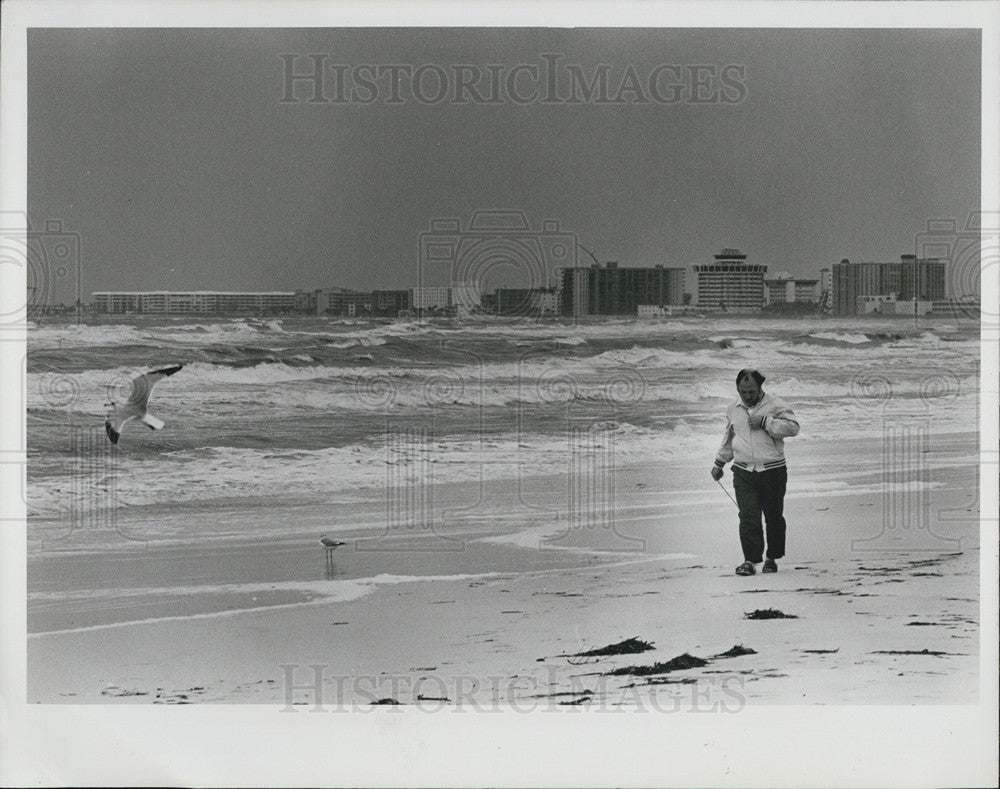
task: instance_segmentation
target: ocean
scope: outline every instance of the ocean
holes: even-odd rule
[[[618,320],[576,325],[498,319],[483,323],[379,322],[356,320],[137,318],[115,323],[32,325],[27,338],[27,507],[29,522],[50,523],[102,510],[186,502],[204,505],[237,499],[246,505],[276,497],[321,500],[384,487],[388,478],[404,485],[431,467],[437,484],[538,474],[567,464],[582,447],[600,445],[618,467],[686,456],[708,468],[724,427],[723,408],[735,395],[734,373],[744,366],[757,366],[766,376],[765,390],[791,403],[812,438],[869,437],[888,417],[926,419],[934,431],[977,430],[979,328],[976,322],[688,319],[653,322]],[[125,402],[134,375],[177,363],[184,369],[156,385],[148,410],[167,424],[155,432],[136,421],[128,423],[116,448],[107,441],[102,424],[110,401]]]
[[[928,507],[921,496],[970,463],[968,434],[978,430],[980,329],[975,321],[681,319],[659,322],[616,320],[579,324],[496,319],[481,323],[397,322],[308,318],[196,320],[131,316],[118,322],[43,324],[28,327],[26,381],[28,633],[51,633],[349,599],[406,579],[447,579],[583,569],[597,562],[672,561],[727,554],[736,513],[719,520],[719,506],[731,506],[707,475],[725,427],[724,407],[735,398],[735,372],[752,365],[766,374],[765,390],[789,402],[803,428],[789,444],[790,503],[834,496],[879,496],[896,485],[900,506]],[[113,446],[103,430],[110,401],[126,401],[134,375],[179,363],[184,369],[156,384],[148,410],[166,424],[156,432],[133,420]],[[807,523],[796,524],[800,550],[843,551]],[[325,533],[349,542],[324,564],[318,538]],[[851,439],[867,454],[842,460]],[[952,452],[949,442],[961,432],[966,449]],[[839,462],[826,458],[833,441],[842,448]]]

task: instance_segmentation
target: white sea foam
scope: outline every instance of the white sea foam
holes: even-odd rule
[[[308,450],[217,446],[163,452],[150,459],[124,456],[115,462],[105,495],[98,497],[78,480],[76,464],[55,475],[36,478],[28,487],[28,513],[51,518],[92,506],[124,506],[243,497],[291,496],[320,497],[370,489],[403,488],[419,484],[457,482],[575,473],[584,464],[603,463],[621,467],[685,457],[711,459],[720,443],[725,421],[714,413],[674,421],[671,427],[648,428],[613,421],[594,425],[591,430],[581,430],[570,422],[552,425],[552,435],[436,435],[432,422],[427,422],[427,439],[416,433],[389,433],[362,444]],[[974,398],[971,394],[932,419],[918,403],[915,411],[891,405],[871,409],[847,404],[838,409],[797,409],[802,428],[794,451],[802,451],[807,442],[818,446],[827,440],[881,435],[888,424],[927,431],[929,435],[976,430]],[[421,428],[420,420],[411,423],[412,428]]]
[[[864,334],[854,333],[850,334],[831,332],[819,332],[808,335],[812,338],[823,339],[852,344],[859,344],[871,342],[871,338]]]
[[[723,372],[724,361],[713,360],[719,372],[706,378],[702,373],[713,365],[698,354],[689,355],[682,369],[669,352],[638,348],[576,359],[550,359],[430,368],[363,366],[294,366],[271,361],[244,368],[193,362],[157,393],[159,410],[168,413],[184,407],[189,413],[213,415],[232,412],[243,407],[266,408],[280,414],[294,408],[338,414],[353,411],[383,412],[409,408],[437,408],[445,406],[494,407],[599,401],[614,406],[670,404],[689,406],[708,401],[726,402],[735,399],[733,382]],[[975,375],[958,376],[945,367],[925,366],[921,376],[916,365],[903,360],[896,364],[841,369],[841,375],[831,379],[828,369],[798,369],[799,376],[810,373],[823,379],[783,375],[781,369],[769,374],[765,390],[792,403],[805,400],[826,401],[828,408],[846,400],[852,408],[883,407],[886,399],[917,398],[929,408],[952,407],[978,392],[979,382]],[[27,379],[28,410],[49,409],[104,416],[109,398],[127,396],[129,383],[138,371],[131,367],[71,374],[30,372]]]
[[[785,322],[764,319],[680,318],[665,322],[623,318],[572,326],[568,333],[566,323],[492,319],[483,323],[447,324],[431,321],[401,321],[377,324],[365,319],[348,319],[307,322],[290,327],[284,320],[259,320],[243,318],[206,323],[184,323],[179,319],[169,319],[161,325],[151,323],[134,326],[126,324],[48,324],[28,326],[28,342],[31,349],[96,345],[153,344],[174,343],[200,345],[247,342],[265,344],[269,337],[323,337],[343,343],[366,343],[398,337],[415,338],[430,335],[447,338],[476,337],[534,340],[547,339],[564,345],[626,337],[672,339],[696,336],[707,327],[712,332],[709,341],[729,340],[738,346],[747,347],[771,334],[795,332],[846,336],[857,335],[857,321],[822,319]],[[870,319],[864,323],[867,333],[894,333],[909,328],[900,321]],[[955,331],[954,325],[943,330]]]
[[[116,463],[113,492],[98,502],[101,506],[127,506],[236,497],[327,495],[362,489],[399,488],[433,482],[463,482],[565,473],[594,457],[619,465],[674,456],[688,452],[713,453],[717,433],[654,430],[617,423],[583,432],[567,428],[565,435],[491,438],[451,438],[424,440],[409,434],[387,434],[380,443],[310,450],[257,449],[242,447],[213,447],[165,452],[149,460],[129,458]],[[29,487],[28,514],[51,517],[96,504],[91,491],[82,489],[71,474],[39,479]]]

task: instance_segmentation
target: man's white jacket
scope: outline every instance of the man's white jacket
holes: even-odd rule
[[[760,471],[785,466],[785,460],[783,442],[785,438],[798,435],[800,425],[790,407],[780,399],[765,393],[755,406],[749,408],[739,399],[726,408],[727,424],[723,439],[715,460],[715,465],[721,468],[730,461],[737,467],[750,471]],[[751,417],[764,416],[762,428],[751,427]]]

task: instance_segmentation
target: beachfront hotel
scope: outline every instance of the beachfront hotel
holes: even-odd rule
[[[667,268],[661,265],[650,268],[619,267],[617,261],[610,261],[604,266],[594,264],[588,267],[562,268],[562,285],[560,303],[561,313],[566,316],[579,317],[589,315],[637,315],[641,305],[674,306],[683,304],[685,268]]]
[[[914,301],[944,301],[946,297],[945,288],[946,277],[945,262],[935,258],[918,258],[914,255],[902,255],[898,262],[872,262],[852,263],[846,259],[833,266],[832,277],[833,305],[836,316],[854,316],[866,313],[866,305],[871,303],[871,297],[892,297],[893,301],[903,302]]]
[[[98,312],[109,313],[174,314],[207,313],[260,313],[289,311],[296,308],[296,294],[292,292],[238,292],[216,291],[113,291],[92,293],[94,307]]]
[[[747,256],[737,249],[727,248],[714,256],[714,263],[698,265],[694,266],[697,283],[698,306],[703,309],[719,309],[729,311],[747,311],[760,310],[764,304],[764,277],[767,271],[767,265],[746,263]]]

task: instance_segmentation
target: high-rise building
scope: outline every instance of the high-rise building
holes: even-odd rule
[[[746,263],[746,255],[737,249],[727,248],[714,256],[715,263],[694,266],[697,282],[698,306],[703,309],[722,309],[728,311],[741,311],[760,310],[764,303],[764,276],[768,270],[766,265]]]
[[[832,275],[833,304],[835,313],[840,316],[853,316],[865,313],[859,307],[859,297],[895,295],[897,301],[936,301],[945,299],[945,263],[937,258],[918,259],[915,255],[903,255],[898,262],[883,263],[879,262],[852,263],[846,259],[833,266]]]
[[[934,301],[946,299],[946,289],[945,262],[938,259],[928,258],[921,259],[911,254],[901,256],[900,300]]]
[[[650,268],[619,267],[617,261],[609,261],[604,267],[597,264],[587,267],[562,269],[561,314],[577,317],[588,315],[635,315],[639,305],[669,306],[683,304],[684,268],[666,268],[660,265]]]
[[[567,316],[580,317],[590,314],[590,285],[592,268],[564,268],[561,273],[562,279],[560,313]]]
[[[832,271],[828,266],[820,269],[820,299],[821,305],[824,310],[833,310],[832,276]]]

